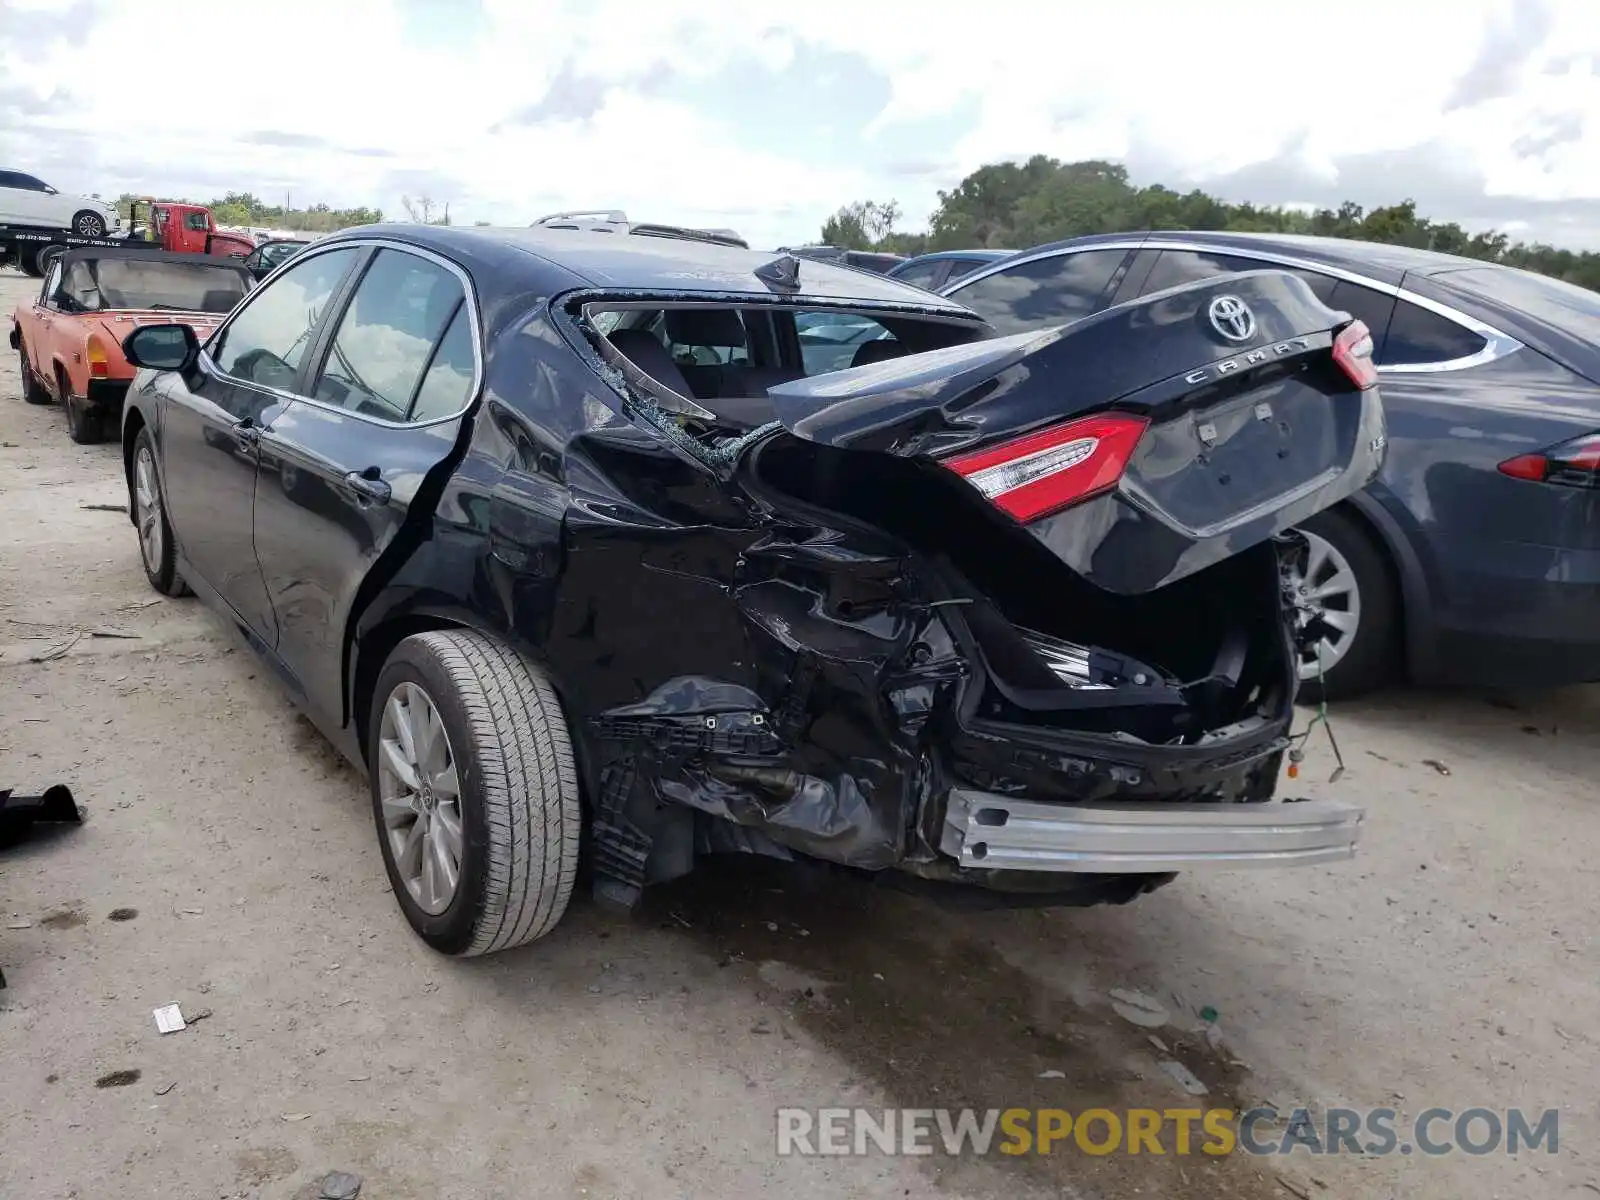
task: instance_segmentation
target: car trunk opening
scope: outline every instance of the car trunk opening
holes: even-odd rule
[[[1166,746],[1192,745],[1242,722],[1252,729],[1287,718],[1293,694],[1293,656],[1282,602],[1277,545],[1264,542],[1158,589],[1132,596],[1115,594],[1088,581],[950,472],[916,460],[826,447],[779,435],[764,441],[748,458],[746,487],[783,518],[848,528],[860,524],[905,544],[913,558],[916,596],[882,592],[848,599],[861,618],[874,606],[921,602],[938,607],[962,657],[980,666],[984,685],[971,699],[968,715],[977,721],[1039,731],[1067,731]]]

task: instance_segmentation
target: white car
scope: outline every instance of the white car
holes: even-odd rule
[[[61,192],[33,176],[20,172],[0,170],[0,224],[34,226],[66,230],[83,237],[102,237],[121,228],[121,218],[114,204],[104,200]]]

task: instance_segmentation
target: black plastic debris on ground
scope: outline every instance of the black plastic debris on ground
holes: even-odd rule
[[[64,785],[53,785],[39,795],[17,795],[13,789],[0,789],[0,850],[26,838],[34,822],[82,824],[82,816],[70,789]],[[0,990],[7,986],[3,971],[0,971]]]

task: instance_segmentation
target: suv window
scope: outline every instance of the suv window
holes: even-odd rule
[[[1471,356],[1484,348],[1486,339],[1448,319],[1407,301],[1401,300],[1396,303],[1381,353],[1374,357],[1379,366],[1392,365],[1438,363]]]
[[[1111,250],[1070,252],[1024,262],[971,283],[948,295],[983,316],[1001,335],[1051,327],[1096,313],[1111,281],[1126,256],[1126,250]]]
[[[223,374],[282,391],[292,388],[299,367],[329,298],[359,253],[352,247],[334,250],[307,259],[255,293],[236,318],[225,327],[207,350]]]
[[[465,292],[458,278],[445,267],[416,255],[384,248],[371,261],[340,320],[312,393],[316,399],[368,416],[398,422],[405,421],[439,346],[463,302]],[[430,397],[430,406],[442,402],[437,394]]]
[[[1356,283],[1314,271],[1284,266],[1268,261],[1214,252],[1164,250],[1141,290],[1143,294],[1205,279],[1218,274],[1268,269],[1284,270],[1305,280],[1317,297],[1330,308],[1349,313],[1368,327],[1377,348],[1374,357],[1379,365],[1392,361],[1386,354],[1385,334],[1395,308],[1394,297]]]
[[[1143,295],[1207,279],[1217,275],[1251,271],[1271,267],[1275,264],[1209,251],[1193,251],[1163,250],[1141,289]]]

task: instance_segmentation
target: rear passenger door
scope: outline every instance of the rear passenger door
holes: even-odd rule
[[[1061,250],[1017,263],[946,288],[942,294],[976,311],[1001,335],[1054,327],[1087,317],[1107,306],[1122,282],[1131,253],[1127,248],[1088,247]]]
[[[343,714],[343,637],[359,586],[411,518],[422,530],[431,514],[411,511],[430,473],[451,455],[481,378],[481,344],[474,296],[468,275],[454,264],[414,247],[375,242],[364,247],[365,260],[313,348],[303,399],[296,400],[262,437],[253,521],[256,552],[278,625],[278,655],[309,703],[337,725]]]

